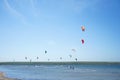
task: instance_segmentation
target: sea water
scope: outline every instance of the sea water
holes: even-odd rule
[[[120,80],[120,64],[76,64],[78,65],[74,64],[67,64],[69,65],[63,64],[59,65],[55,64],[49,65],[42,65],[38,64],[37,66],[37,64],[29,65],[12,65],[8,64],[10,65],[0,65],[0,72],[5,72],[5,73],[7,77],[16,78],[23,80]]]

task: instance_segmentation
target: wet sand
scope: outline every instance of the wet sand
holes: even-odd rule
[[[6,73],[0,72],[0,80],[16,80],[18,79],[8,78],[6,77],[5,74]]]

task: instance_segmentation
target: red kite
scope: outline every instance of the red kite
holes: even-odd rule
[[[84,40],[82,38],[81,42],[82,40],[82,44],[84,44]]]

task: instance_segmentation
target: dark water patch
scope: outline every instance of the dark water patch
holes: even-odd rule
[[[115,64],[116,65],[120,65],[120,62],[0,62],[0,65],[78,65],[82,64],[86,65],[84,64],[89,65],[111,65]]]

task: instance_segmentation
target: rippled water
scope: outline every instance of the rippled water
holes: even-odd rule
[[[52,65],[39,65],[41,64],[37,65],[38,64],[34,65],[0,65],[0,71],[5,72],[6,74],[6,76],[13,78],[17,78],[23,80],[120,80],[120,64],[80,64],[62,65],[63,64],[59,65],[56,64]]]

